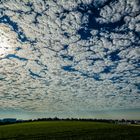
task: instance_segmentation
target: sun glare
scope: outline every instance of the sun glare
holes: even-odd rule
[[[2,58],[6,56],[6,55],[10,53],[14,53],[14,49],[17,45],[16,36],[14,32],[10,30],[10,28],[6,26],[2,25],[0,27],[0,58]]]

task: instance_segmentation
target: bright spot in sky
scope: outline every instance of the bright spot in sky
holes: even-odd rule
[[[1,25],[0,28],[0,58],[2,58],[11,53],[14,53],[14,49],[16,46],[16,37],[14,33],[13,34],[13,30],[12,32],[9,27]]]

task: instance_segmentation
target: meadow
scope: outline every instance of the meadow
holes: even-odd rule
[[[72,121],[44,121],[40,122],[33,122],[21,123],[6,125],[0,125],[0,140],[140,140],[140,126],[136,125],[123,125],[107,123],[97,122],[92,122]]]

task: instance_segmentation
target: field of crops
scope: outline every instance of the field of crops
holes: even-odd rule
[[[124,125],[111,124],[107,123],[90,122],[70,121],[48,121],[44,122],[32,122],[15,124],[5,125],[1,125],[0,128],[0,140],[140,140],[140,126]]]

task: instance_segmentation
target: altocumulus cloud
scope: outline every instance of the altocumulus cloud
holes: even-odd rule
[[[1,0],[0,3],[0,75],[0,109],[14,109],[32,112],[60,113],[71,114],[77,114],[80,112],[92,112],[96,110],[122,109],[129,108],[131,109],[140,107],[140,36],[140,4],[138,0],[68,0],[56,0],[33,0],[35,1],[27,0]]]

